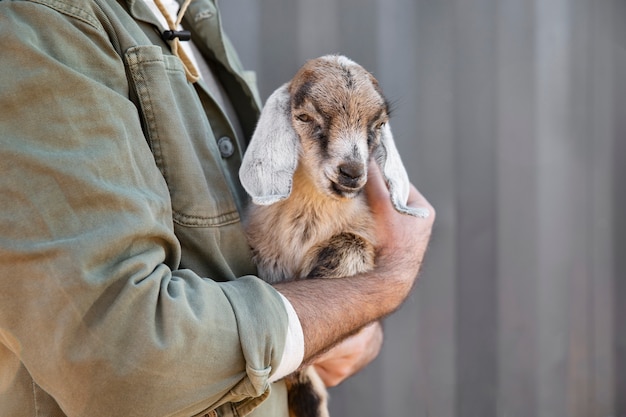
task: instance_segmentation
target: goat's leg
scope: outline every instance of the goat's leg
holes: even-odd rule
[[[285,380],[287,385],[289,412],[290,417],[329,417],[328,406],[328,394],[324,384],[313,366],[309,366],[288,376]]]
[[[346,232],[335,235],[327,241],[320,244],[313,248],[306,257],[307,261],[301,275],[311,277],[347,277],[373,269],[375,254],[373,246],[364,238],[354,233]]]

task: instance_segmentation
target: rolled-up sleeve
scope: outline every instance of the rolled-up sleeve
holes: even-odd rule
[[[282,358],[289,318],[280,295],[272,287],[252,275],[224,283],[179,267],[181,249],[173,228],[170,193],[142,131],[142,124],[129,95],[124,66],[107,38],[86,15],[79,18],[52,13],[42,6],[3,2],[0,18],[0,90],[0,306],[0,342],[13,352],[41,388],[53,396],[67,415],[190,415],[226,402],[261,398],[269,392],[269,379]],[[44,31],[28,31],[28,27],[55,28],[44,38],[38,38]]]

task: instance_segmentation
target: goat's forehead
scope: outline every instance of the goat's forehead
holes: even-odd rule
[[[351,104],[360,107],[365,111],[369,108],[373,111],[378,111],[386,102],[374,78],[360,66],[349,60],[338,60],[319,59],[306,63],[293,79],[290,88],[294,107],[299,107],[306,101],[312,101],[315,105],[328,110],[334,107],[340,107]]]

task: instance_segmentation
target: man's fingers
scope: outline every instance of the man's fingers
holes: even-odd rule
[[[366,192],[371,205],[375,205],[381,201],[384,197],[385,204],[390,201],[389,192],[379,166],[373,161],[371,161],[368,170],[368,185],[366,189]],[[407,201],[407,206],[414,208],[425,208],[429,210],[429,217],[431,221],[434,221],[435,211],[431,204],[428,201],[417,189],[413,184],[410,184],[409,195]]]
[[[384,198],[389,199],[389,193],[382,174],[378,165],[374,161],[370,161],[368,169],[368,180],[366,188],[366,192],[370,200],[378,200]]]

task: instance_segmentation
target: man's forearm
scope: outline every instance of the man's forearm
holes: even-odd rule
[[[355,276],[338,279],[311,279],[294,282],[277,284],[275,287],[290,301],[297,313],[303,329],[305,345],[304,361],[308,362],[317,355],[368,324],[381,318],[396,310],[409,293],[411,286],[406,280],[397,279],[391,270],[383,272],[384,268],[378,268],[373,271]]]

